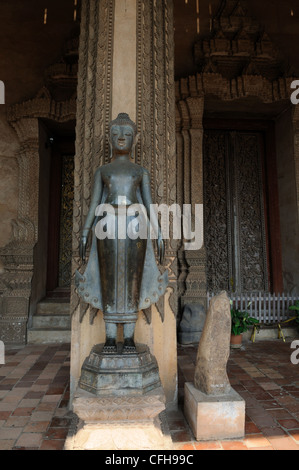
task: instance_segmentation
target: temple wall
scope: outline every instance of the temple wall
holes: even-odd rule
[[[7,121],[6,114],[6,108],[3,104],[0,108],[0,133],[1,137],[0,142],[0,172],[1,176],[0,181],[0,192],[1,196],[0,203],[0,247],[5,246],[10,241],[12,234],[12,229],[11,224],[12,220],[16,218],[18,209],[18,166],[16,154],[17,154],[19,147],[19,143],[17,137]]]
[[[39,126],[39,152],[40,162],[39,183],[38,206],[38,239],[33,251],[34,263],[32,282],[32,291],[30,299],[29,319],[35,313],[37,304],[40,300],[46,296],[47,267],[48,257],[48,232],[49,210],[49,184],[51,160],[51,149],[48,144],[49,138],[48,133],[44,125],[40,121]]]

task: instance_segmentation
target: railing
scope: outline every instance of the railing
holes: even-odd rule
[[[258,319],[260,324],[271,324],[286,321],[294,316],[294,312],[290,311],[289,307],[299,300],[299,296],[288,294],[272,294],[263,292],[245,293],[240,294],[227,292],[234,308],[238,308],[242,311],[247,311],[251,317]],[[209,306],[211,298],[217,294],[209,293],[207,295],[207,302]]]

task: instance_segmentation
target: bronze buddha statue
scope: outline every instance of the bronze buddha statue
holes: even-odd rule
[[[84,301],[103,311],[106,330],[106,341],[103,351],[107,353],[115,353],[117,349],[116,342],[118,324],[123,324],[123,354],[135,352],[134,333],[139,311],[148,307],[154,303],[164,294],[168,284],[168,271],[161,275],[156,263],[155,256],[149,229],[146,236],[137,236],[133,237],[128,235],[128,227],[136,219],[137,213],[134,208],[139,206],[145,208],[147,228],[152,221],[155,228],[159,259],[162,265],[164,254],[164,245],[159,224],[154,211],[151,211],[152,200],[149,172],[143,167],[132,162],[130,158],[138,140],[136,125],[126,113],[121,113],[109,126],[109,134],[112,162],[97,169],[95,174],[94,185],[89,212],[84,225],[80,245],[80,256],[85,263],[88,235],[92,229],[93,234],[89,260],[84,275],[76,271],[76,283],[77,291]],[[112,224],[113,237],[102,231],[99,237],[97,227],[103,228],[110,220]]]

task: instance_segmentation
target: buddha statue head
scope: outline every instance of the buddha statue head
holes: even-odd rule
[[[123,155],[127,155],[132,157],[133,151],[137,142],[138,137],[136,124],[131,120],[128,114],[124,113],[120,113],[117,118],[110,123],[109,128],[109,141],[111,149],[111,157],[115,157]]]

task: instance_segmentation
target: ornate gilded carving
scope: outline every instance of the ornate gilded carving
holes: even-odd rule
[[[210,131],[205,133],[204,152],[204,160],[205,178],[204,182],[205,196],[205,243],[207,251],[207,271],[208,287],[210,291],[215,292],[225,289],[230,290],[232,280],[234,289],[244,292],[267,290],[268,284],[264,213],[263,191],[259,134],[237,132],[231,133],[223,131]]]
[[[72,247],[72,235],[73,213],[74,183],[74,159],[72,155],[65,155],[62,159],[62,184],[61,195],[60,218],[60,236],[59,259],[59,279],[58,283],[59,287],[69,287],[71,283],[71,269]]]
[[[106,137],[108,133],[108,125],[111,120],[111,99],[112,67],[111,69],[113,51],[112,44],[114,6],[112,0],[101,0],[96,2],[88,0],[82,2],[82,12],[81,31],[79,47],[79,62],[76,133],[76,149],[74,175],[73,247],[72,280],[76,271],[82,266],[79,254],[80,231],[88,211],[92,187],[93,175],[97,167],[108,162],[109,158],[109,149]],[[80,303],[80,310],[79,314],[81,321],[86,312],[87,306],[80,302],[78,297],[74,291],[74,285],[72,281],[71,306],[71,312],[75,311]],[[90,320],[93,321],[96,313],[90,308]]]
[[[227,142],[225,134],[221,132],[211,132],[205,133],[204,140],[204,210],[205,218],[204,222],[205,230],[205,244],[207,251],[207,287],[215,292],[225,289],[229,290],[229,279],[232,277],[231,268],[229,264],[230,255],[229,250],[231,245],[227,219],[228,217],[227,190],[228,175],[229,173],[227,163]]]
[[[171,0],[155,0],[151,2],[140,0],[138,4],[137,35],[137,61],[138,65],[137,80],[137,126],[141,133],[139,147],[140,163],[150,171],[151,177],[152,192],[154,196],[154,203],[172,205],[177,199],[175,132],[175,107],[173,74],[173,65],[174,54],[172,37],[173,33],[173,6]],[[166,246],[166,255],[165,268],[172,267],[169,271],[169,284],[172,290],[169,302],[174,314],[177,315],[177,292],[176,288],[177,278],[176,268],[178,244],[168,242]],[[163,318],[163,310],[157,305],[161,315]],[[147,132],[150,128],[153,132]]]
[[[234,151],[235,200],[238,223],[238,227],[234,230],[238,232],[239,240],[240,260],[239,289],[244,292],[268,290],[267,260],[265,227],[262,174],[260,150],[260,136],[257,134],[235,133],[234,136],[235,153]]]

